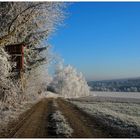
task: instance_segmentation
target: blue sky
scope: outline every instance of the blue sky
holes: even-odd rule
[[[65,64],[70,64],[77,68],[77,70],[82,72],[85,76],[87,80],[97,80],[114,79],[136,77],[140,77],[140,3],[129,3],[131,2],[126,3],[120,2],[122,3],[115,3],[105,2],[107,3],[99,2],[77,2],[70,5],[66,10],[68,14],[64,21],[64,25],[58,28],[56,32],[51,38],[49,42],[53,45],[53,50],[59,54],[64,60]]]

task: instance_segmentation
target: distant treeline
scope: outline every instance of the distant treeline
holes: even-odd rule
[[[117,80],[101,81],[92,81],[88,82],[88,84],[91,88],[92,91],[107,91],[122,92],[140,92],[140,78],[136,78],[138,79],[125,79]]]

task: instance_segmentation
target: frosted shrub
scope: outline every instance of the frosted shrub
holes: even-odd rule
[[[83,73],[79,73],[71,66],[69,65],[65,67],[62,66],[57,69],[53,80],[52,86],[57,93],[67,98],[67,97],[69,98],[73,97],[72,98],[84,96],[88,96],[89,94],[89,88],[85,79],[82,74]]]
[[[51,78],[48,73],[46,68],[46,71],[44,71],[42,67],[38,67],[30,72],[32,72],[32,74],[28,75],[26,75],[27,79],[26,77],[26,84],[24,92],[25,92],[27,102],[28,101],[36,101],[41,99],[39,98],[43,98],[45,96],[44,91],[47,86],[49,83],[51,79]]]

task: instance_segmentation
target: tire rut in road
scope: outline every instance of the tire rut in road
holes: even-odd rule
[[[48,104],[47,100],[42,100],[36,107],[35,111],[27,118],[29,119],[26,119],[24,123],[20,129],[13,135],[13,137],[18,138],[27,138],[42,137],[46,137],[47,135],[46,127],[47,125],[46,114],[47,116],[47,104]]]
[[[13,128],[8,136],[8,137],[12,138],[65,138],[65,135],[61,134],[57,134],[56,131],[57,125],[56,127],[56,122],[52,120],[52,116],[57,110],[60,111],[67,121],[70,126],[73,130],[72,137],[75,138],[91,138],[100,137],[104,138],[109,137],[107,133],[101,131],[93,119],[86,114],[77,108],[72,104],[63,99],[55,99],[51,98],[49,99],[44,99],[35,105],[29,110],[26,112],[22,114],[24,114],[21,120],[17,122],[17,124]],[[55,107],[54,100],[57,105]]]
[[[10,122],[7,127],[7,131],[4,133],[3,137],[5,137],[9,138],[14,137],[14,136],[17,132],[23,125],[28,118],[33,114],[33,111],[34,113],[37,107],[41,102],[39,102],[33,106],[29,109],[23,113],[17,118],[19,119],[13,122]]]
[[[55,126],[55,122],[52,121],[52,114],[55,112],[56,108],[53,103],[54,101],[54,99],[53,99],[49,101],[48,108],[49,111],[48,112],[47,121],[48,119],[47,131],[48,129],[48,136],[46,137],[50,138],[54,138],[58,137],[56,133]]]
[[[56,127],[56,122],[52,120],[52,116],[58,109],[56,105],[55,107],[54,101],[55,103],[55,99],[51,98],[47,99],[45,99],[41,101],[35,105],[29,110],[24,113],[24,115],[20,121],[18,121],[14,128],[13,128],[8,136],[10,138],[59,138],[63,137],[64,138],[65,136],[61,134],[57,134],[56,131],[57,125]]]
[[[41,137],[39,138],[47,137],[47,112],[48,100],[45,99],[41,101],[31,108],[33,108],[32,110],[34,111],[30,111],[29,114],[26,114],[26,117],[22,119],[22,120],[18,122],[16,127],[13,129],[11,133],[8,137],[19,138],[34,138],[39,137],[37,138]]]
[[[74,131],[73,136],[71,137],[76,138],[106,138],[111,136],[105,131],[102,131],[98,125],[96,124],[95,120],[94,120],[87,114],[83,112],[77,108],[72,104],[62,99],[57,99],[58,105],[60,110],[66,118],[70,125]]]

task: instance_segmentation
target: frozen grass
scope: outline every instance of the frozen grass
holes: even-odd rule
[[[3,110],[2,108],[0,111],[0,134],[6,131],[7,131],[7,125],[11,122],[18,120],[19,115],[21,114],[32,107],[35,103],[37,103],[40,99],[32,101],[25,101],[19,104],[18,104],[14,107],[12,107],[12,106],[8,108]]]
[[[131,137],[139,137],[140,135],[140,104],[128,103],[121,103],[103,102],[88,102],[72,101],[73,105],[74,104],[86,112],[96,117],[102,121],[102,123],[103,123],[108,126],[113,128],[117,128],[123,131],[129,131]]]
[[[69,125],[65,118],[60,111],[57,111],[52,114],[52,118],[51,121],[54,122],[55,122],[55,128],[56,126],[55,130],[57,135],[60,135],[66,137],[71,137],[73,132],[73,130]]]

